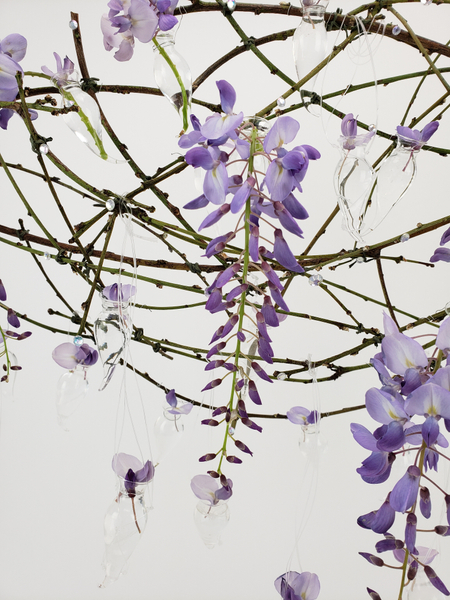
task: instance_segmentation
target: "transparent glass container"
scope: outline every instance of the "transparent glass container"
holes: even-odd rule
[[[87,377],[87,368],[82,365],[78,365],[75,369],[67,372],[62,375],[58,381],[56,392],[56,399],[57,421],[59,426],[66,431],[69,431],[69,421],[71,416],[77,409],[87,394],[89,383]]]
[[[197,504],[194,513],[194,521],[201,537],[204,543],[208,549],[212,549],[221,543],[221,533],[228,523],[230,516],[229,508],[226,501],[220,500],[217,504],[213,505],[205,500],[200,500]]]
[[[120,489],[116,498],[110,506],[106,513],[104,523],[105,554],[103,561],[105,572],[105,578],[100,587],[104,588],[112,582],[117,580],[126,570],[128,560],[135,549],[146,527],[148,516],[148,510],[145,499],[145,492],[148,486],[147,484],[137,484],[133,493],[127,491],[124,484],[124,480],[120,478]]]
[[[97,347],[104,369],[104,376],[99,391],[105,389],[112,377],[115,369],[127,347],[131,336],[132,325],[128,310],[129,302],[116,302],[108,299],[101,295],[103,309],[94,324],[94,330]]]
[[[293,47],[294,63],[299,81],[312,71],[319,63],[323,61],[327,53],[327,34],[324,19],[325,11],[328,4],[328,0],[321,0],[319,4],[311,5],[307,2],[302,1],[303,14],[301,21],[294,34],[293,39]],[[300,91],[301,93],[308,89],[309,93],[314,91],[317,75],[313,76]]]
[[[386,157],[382,162],[376,174],[376,183],[375,192],[377,199],[377,211],[367,223],[371,230],[374,230],[386,217],[392,209],[405,195],[413,182],[417,172],[416,157],[420,149],[411,145],[411,142],[405,139],[399,138],[395,149],[390,156]]]
[[[63,108],[72,108],[74,105],[78,107],[78,111],[70,111],[63,115],[63,120],[81,142],[82,142],[96,155],[106,161],[114,163],[127,162],[109,157],[104,148],[102,138],[102,130],[100,110],[98,105],[94,98],[81,89],[78,72],[74,71],[68,79],[58,74],[52,79],[52,83],[58,88],[61,94]]]
[[[350,150],[341,147],[342,156],[335,170],[334,184],[339,206],[343,219],[343,226],[357,242],[363,243],[362,235],[367,231],[367,220],[371,218],[372,212],[377,210],[372,197],[368,205],[368,200],[372,193],[375,179],[375,173],[366,159],[365,152],[365,145],[361,144]]]
[[[155,463],[159,464],[163,458],[172,452],[182,438],[184,430],[184,426],[182,422],[183,415],[179,414],[175,415],[170,413],[168,408],[165,408],[163,414],[156,420],[154,427],[154,431],[157,449]]]
[[[158,87],[163,94],[172,104],[183,119],[183,127],[186,131],[188,127],[187,118],[190,112],[192,89],[192,78],[189,66],[185,60],[178,52],[175,47],[173,32],[160,32],[156,36],[154,63],[153,67],[155,80]],[[183,114],[183,96],[179,79],[182,82],[186,92],[187,104]]]

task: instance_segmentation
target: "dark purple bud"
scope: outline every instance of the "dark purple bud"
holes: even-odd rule
[[[222,366],[227,370],[231,372],[237,371],[237,370],[236,366],[230,363],[225,362]]]
[[[426,487],[420,487],[420,509],[421,513],[425,518],[429,518],[431,514],[431,501],[429,489]]]
[[[261,311],[267,324],[268,325],[274,327],[279,327],[279,322],[276,313],[269,296],[264,296],[264,301],[262,306]]]
[[[273,381],[257,362],[253,362],[252,361],[251,366],[257,375],[264,380],[273,383]]]
[[[417,561],[413,560],[410,565],[407,572],[407,577],[410,581],[414,579],[417,573],[418,568],[418,564]]]
[[[250,450],[245,444],[238,440],[236,440],[235,443],[236,447],[242,451],[251,455],[252,457],[253,455],[253,454]]]
[[[214,288],[207,300],[205,307],[206,309],[207,310],[211,312],[215,310],[222,302],[222,290],[218,288]]]
[[[1,279],[0,280],[0,301],[6,301],[7,299],[7,294],[4,286]]]
[[[267,262],[263,261],[261,264],[261,267],[268,280],[274,284],[281,292],[284,288],[275,272],[270,266]]]
[[[248,417],[248,413],[247,415],[245,404],[243,400],[239,400],[237,406],[238,413],[240,417],[246,418]]]
[[[215,354],[219,352],[225,348],[226,344],[225,342],[219,342],[221,343],[217,344],[211,348],[209,352],[207,353],[206,358],[209,359]]]
[[[206,420],[202,420],[201,423],[202,424],[215,427],[219,425],[219,422],[213,419],[204,419]]]
[[[241,266],[239,262],[238,262],[225,269],[219,276],[216,281],[216,287],[221,288],[230,281],[230,279],[236,275],[240,269]]]
[[[10,365],[10,370],[22,370],[22,367],[17,365],[12,365],[11,367]]]
[[[217,471],[207,471],[207,474],[211,476],[212,478],[217,479],[220,477],[219,473],[215,472]]]
[[[237,333],[237,337],[241,342],[245,342],[246,338],[245,334],[241,331],[238,331]]]
[[[367,588],[368,593],[371,598],[371,600],[381,600],[381,598],[378,593],[373,590],[369,588]]]
[[[234,288],[227,294],[226,298],[227,302],[232,300],[243,293],[247,291],[248,287],[249,287],[248,284],[243,284]]]
[[[376,556],[369,553],[361,552],[359,552],[360,555],[373,565],[381,567],[384,566],[384,561],[380,558]]]
[[[404,547],[404,543],[402,540],[398,540],[392,537],[379,541],[375,546],[378,553],[380,553],[387,551],[391,551],[401,549]]]
[[[17,336],[16,339],[18,341],[25,339],[32,335],[32,332],[28,331],[26,331]]]
[[[213,343],[222,337],[224,326],[220,326],[216,331],[213,336],[210,342],[210,344]]]
[[[236,464],[241,464],[242,462],[242,460],[235,456],[227,456],[226,459],[228,462]]]
[[[232,493],[232,488],[233,484],[231,479],[226,479],[224,475],[220,475],[220,480],[222,484],[221,488],[215,492],[215,496],[217,500],[227,500],[231,497]],[[225,484],[224,486],[224,482],[225,480]]]
[[[273,351],[270,344],[262,337],[260,337],[258,341],[258,353],[261,358],[265,361],[270,364],[274,364],[272,359],[274,355]]]
[[[249,380],[248,393],[250,398],[255,404],[260,405],[262,404],[259,394],[257,390],[256,385],[253,380]]]
[[[214,360],[216,361],[212,361],[206,365],[205,370],[212,370],[216,368],[221,367],[224,363],[226,361],[222,360]]]
[[[224,337],[226,336],[230,333],[237,323],[239,319],[239,315],[235,314],[228,321],[225,325],[222,332],[222,336],[220,337]]]
[[[207,384],[201,391],[206,391],[212,389],[213,389],[218,386],[222,383],[222,379],[218,378],[220,379],[216,379]]]
[[[450,527],[446,526],[439,525],[434,528],[435,533],[444,537],[446,537],[450,535]]]
[[[211,226],[217,223],[230,209],[230,205],[226,203],[222,205],[218,209],[210,213],[204,220],[201,224],[198,229],[200,232],[204,228]]]
[[[242,379],[238,381],[235,386],[235,389],[237,392],[241,390],[245,383],[243,379]]]
[[[224,474],[221,474],[220,477],[220,482],[223,487],[226,487],[228,485],[228,481]]]
[[[20,328],[20,322],[15,312],[15,311],[10,308],[8,308],[7,315],[7,320],[10,325],[16,328]]]
[[[443,234],[440,241],[440,245],[442,246],[449,242],[450,240],[450,228],[443,233]],[[1,281],[0,279],[0,283],[1,285]],[[1,296],[0,298],[1,300]]]
[[[214,255],[224,250],[226,246],[235,236],[234,232],[230,232],[225,235],[219,236],[213,239],[207,246],[205,250],[205,256],[209,258]]]
[[[262,431],[262,427],[261,427],[247,417],[242,417],[241,420],[242,423],[246,426],[261,433]]]
[[[273,300],[281,309],[287,311],[285,312],[289,312],[289,308],[284,300],[284,299],[279,290],[279,289],[270,282],[269,282],[268,286]]]
[[[409,513],[406,520],[405,537],[405,543],[407,548],[411,553],[414,552],[415,543],[416,539],[417,517],[414,513]]]
[[[175,391],[176,390],[172,389],[166,395],[166,400],[169,404],[170,406],[175,407],[177,406],[177,401]]]
[[[226,406],[222,406],[217,408],[213,411],[212,416],[214,417],[218,416],[218,415],[226,413],[228,409]]]
[[[272,341],[267,331],[266,324],[264,316],[261,312],[257,312],[256,315],[257,324],[259,333],[266,341],[270,343]]]
[[[448,597],[450,594],[449,590],[446,587],[440,578],[436,574],[434,570],[428,565],[424,566],[424,571],[428,578],[431,584],[442,593]]]
[[[209,453],[199,458],[199,462],[206,462],[212,460],[216,457],[216,453]]]

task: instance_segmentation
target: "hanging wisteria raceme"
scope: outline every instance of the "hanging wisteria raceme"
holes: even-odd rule
[[[439,458],[449,460],[441,448],[448,448],[449,443],[440,425],[450,432],[450,316],[443,321],[436,338],[436,347],[432,357],[428,358],[419,342],[401,333],[392,319],[385,313],[384,320],[385,335],[382,341],[381,352],[372,359],[372,365],[378,373],[382,385],[381,389],[372,388],[366,392],[366,408],[370,416],[381,425],[372,433],[363,426],[355,423],[351,427],[355,441],[372,453],[357,470],[363,480],[370,484],[381,484],[390,477],[393,462],[407,450],[413,461],[387,495],[383,504],[375,510],[358,518],[358,525],[385,537],[375,545],[377,553],[393,551],[394,558],[403,565],[397,568],[401,571],[400,598],[406,585],[413,587],[415,578],[421,569],[434,587],[448,597],[450,593],[445,584],[428,564],[438,553],[431,548],[419,547],[417,537],[426,531],[428,545],[431,541],[431,533],[446,536],[450,530],[450,494],[432,480],[430,470],[438,471]],[[389,533],[399,515],[404,515],[404,537],[400,539]],[[383,566],[387,563],[377,555],[361,551],[362,556],[375,566]],[[424,521],[441,512],[443,504],[447,518],[446,524]],[[435,509],[433,514],[429,487],[430,483],[439,491],[440,501],[432,505]]]
[[[273,351],[267,327],[278,327],[284,318],[275,310],[276,305],[289,314],[289,309],[282,295],[284,288],[277,274],[267,261],[275,259],[288,272],[301,274],[305,271],[295,258],[283,234],[282,228],[295,235],[303,237],[297,221],[308,217],[307,212],[294,195],[295,190],[302,191],[301,183],[306,175],[310,160],[320,159],[320,153],[313,147],[304,145],[288,150],[283,146],[294,141],[299,129],[299,122],[288,116],[280,117],[262,137],[257,120],[244,122],[243,113],[235,114],[236,92],[225,79],[216,82],[225,116],[216,113],[201,124],[195,116],[191,117],[194,131],[181,137],[179,145],[183,148],[199,145],[187,151],[185,159],[188,164],[206,171],[203,184],[203,194],[187,204],[184,208],[197,209],[212,204],[218,206],[201,223],[199,230],[212,226],[228,214],[236,215],[236,224],[233,230],[212,240],[207,246],[205,255],[209,258],[222,252],[226,244],[241,234],[244,238],[243,252],[220,273],[206,290],[208,297],[205,308],[211,313],[226,312],[225,322],[214,333],[210,341],[211,348],[206,356],[209,361],[205,369],[224,374],[211,380],[201,391],[212,390],[231,379],[229,401],[213,411],[211,417],[201,423],[214,427],[225,424],[225,433],[222,447],[201,457],[200,462],[207,462],[219,457],[218,468],[209,471],[210,476],[225,481],[223,461],[242,463],[241,457],[230,453],[228,444],[232,442],[239,451],[252,455],[250,448],[236,436],[239,422],[251,429],[261,432],[262,428],[249,418],[245,402],[247,395],[254,404],[262,404],[256,382],[259,378],[272,384],[272,380],[260,364],[259,359],[273,365]],[[273,241],[268,248],[260,245],[260,227],[272,229]],[[251,271],[258,271],[266,279],[265,283],[258,286],[251,283],[249,277]],[[241,349],[245,342],[254,345],[259,358],[247,354]],[[254,164],[262,157],[267,158],[267,172],[261,172]],[[260,295],[262,302],[254,302],[251,294]],[[232,165],[237,174],[229,172]]]

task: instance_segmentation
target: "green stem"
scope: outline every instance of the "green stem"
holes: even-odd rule
[[[72,94],[63,88],[60,88],[60,92],[63,97],[68,101],[74,103],[78,108],[78,115],[93,139],[95,144],[99,150],[100,156],[103,160],[107,160],[108,156],[105,150],[101,139],[94,128],[90,122],[88,118],[79,105],[75,100]]]
[[[166,61],[173,73],[176,78],[181,90],[183,102],[182,114],[183,122],[183,129],[186,131],[188,128],[188,100],[186,90],[182,80],[175,65],[159,42],[157,41],[156,36],[152,39],[155,46]]]

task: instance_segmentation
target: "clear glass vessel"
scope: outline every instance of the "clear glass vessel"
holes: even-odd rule
[[[230,516],[229,508],[226,501],[219,500],[217,504],[213,505],[205,500],[200,500],[197,504],[194,513],[194,521],[202,539],[208,549],[212,549],[221,543],[220,537],[221,533],[228,523]]]
[[[308,74],[325,58],[327,51],[327,34],[324,19],[325,11],[328,4],[328,0],[319,0],[316,2],[309,0],[302,0],[303,15],[301,21],[294,34],[293,39],[293,48],[294,62],[297,74],[298,80],[302,79]],[[316,75],[305,84],[305,89],[310,92],[314,91],[317,75]],[[302,87],[301,92],[305,90]]]
[[[119,361],[128,345],[131,335],[132,324],[128,311],[129,301],[116,302],[108,299],[101,295],[103,309],[94,324],[94,330],[97,347],[104,369],[104,377],[99,389],[100,392],[107,386],[113,375],[115,369]]]
[[[185,60],[178,52],[175,47],[173,32],[160,32],[156,35],[154,63],[154,75],[156,83],[163,95],[170,101],[182,118],[187,117],[190,111],[192,91],[192,78],[189,66]],[[180,79],[185,89],[187,102],[183,115],[183,97],[180,81]],[[187,122],[182,124],[185,130],[188,126]]]
[[[104,588],[112,582],[117,580],[126,569],[128,560],[135,549],[146,527],[148,516],[148,510],[145,500],[145,493],[148,484],[136,484],[133,492],[129,492],[125,487],[123,479],[120,479],[120,489],[116,498],[110,506],[106,513],[104,523],[105,551],[103,563],[105,571],[105,578],[100,587]]]
[[[360,144],[351,149],[341,148],[342,156],[336,168],[334,179],[334,184],[339,206],[343,219],[343,226],[357,242],[364,243],[363,236],[367,229],[367,219],[371,218],[372,211],[376,210],[373,199],[368,203],[370,197],[372,193],[375,179],[375,173],[365,157],[365,144]]]
[[[71,415],[75,412],[82,401],[86,396],[89,387],[89,383],[87,377],[87,368],[80,364],[73,370],[67,372],[62,375],[57,383],[56,398],[57,420],[59,426],[66,431],[70,431],[68,425]]]
[[[184,426],[182,422],[183,415],[179,414],[170,414],[169,409],[165,408],[163,414],[156,420],[154,427],[154,432],[156,440],[157,451],[155,460],[156,464],[160,463],[162,459],[173,451],[181,439],[184,431]]]

